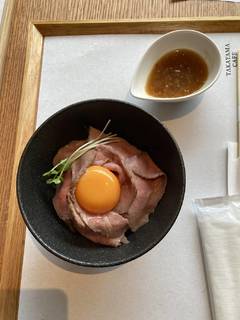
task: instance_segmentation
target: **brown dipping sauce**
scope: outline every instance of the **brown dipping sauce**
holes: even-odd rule
[[[146,85],[146,90],[149,95],[157,97],[174,97],[185,96],[190,94],[202,87],[208,76],[208,68],[206,63],[200,55],[193,51],[188,49],[177,49],[162,56],[154,66],[149,75]]]

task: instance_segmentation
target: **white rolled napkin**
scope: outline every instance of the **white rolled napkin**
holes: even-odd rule
[[[235,142],[228,142],[228,161],[227,168],[228,172],[227,173],[227,181],[228,195],[233,195],[240,194],[240,158],[237,157],[237,152],[238,144]]]
[[[214,320],[240,320],[240,195],[236,196],[229,196],[216,198],[195,200],[194,203],[201,239],[204,260],[209,292],[212,314]]]

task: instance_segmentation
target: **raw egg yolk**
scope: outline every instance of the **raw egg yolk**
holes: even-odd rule
[[[120,197],[120,184],[118,178],[109,170],[101,166],[90,166],[86,171],[80,178],[76,186],[75,195],[79,205],[87,211],[94,214],[102,214],[107,212],[114,208],[118,202]]]

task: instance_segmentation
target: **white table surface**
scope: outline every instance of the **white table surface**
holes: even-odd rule
[[[235,69],[231,76],[226,76],[225,63],[219,80],[206,94],[190,102],[172,105],[163,105],[149,104],[133,99],[129,94],[129,87],[136,65],[148,46],[159,36],[153,35],[107,36],[92,36],[47,38],[45,43],[37,125],[57,110],[74,102],[86,99],[106,97],[127,100],[137,104],[162,120],[176,139],[182,151],[186,167],[186,194],[182,209],[176,222],[166,237],[156,247],[139,259],[106,272],[93,272],[69,265],[55,258],[37,245],[27,232],[22,277],[19,314],[19,320],[48,320],[52,319],[65,320],[146,320],[173,320],[177,319],[190,320],[210,320],[211,318],[196,220],[192,211],[191,200],[197,198],[224,195],[226,191],[226,141],[235,139],[236,104],[235,93]],[[236,49],[240,35],[211,35],[219,43],[224,59],[224,45],[228,42],[232,43],[232,48]]]

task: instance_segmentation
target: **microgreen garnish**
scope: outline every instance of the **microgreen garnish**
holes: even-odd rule
[[[97,146],[112,143],[118,141],[117,135],[115,134],[107,133],[102,139],[102,136],[110,122],[110,120],[109,120],[97,138],[94,139],[89,141],[81,146],[72,153],[69,157],[62,160],[51,169],[47,172],[43,173],[43,177],[49,178],[46,181],[47,184],[52,184],[57,185],[63,182],[63,173],[69,169],[74,161],[75,161],[89,151],[97,147]]]

